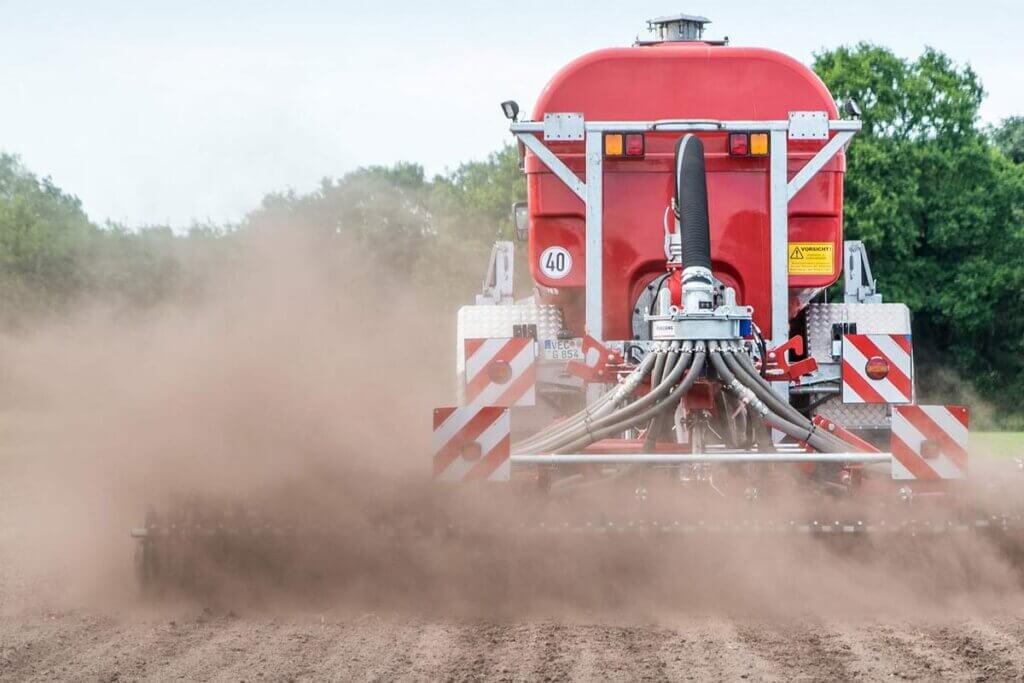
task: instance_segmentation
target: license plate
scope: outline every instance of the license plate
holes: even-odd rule
[[[552,339],[545,339],[542,343],[542,357],[546,360],[556,361],[583,360],[584,358],[582,350],[582,338],[560,340]]]

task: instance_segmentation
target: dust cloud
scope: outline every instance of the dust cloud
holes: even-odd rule
[[[72,564],[72,577],[62,587],[84,591],[130,583],[131,552],[127,529],[140,525],[147,504],[166,505],[177,494],[248,500],[271,497],[281,490],[303,503],[302,485],[320,486],[337,514],[355,515],[378,499],[380,486],[423,469],[431,405],[452,390],[449,331],[412,291],[391,285],[392,280],[345,250],[326,250],[323,240],[301,232],[267,231],[244,236],[235,257],[210,279],[203,300],[128,317],[99,306],[84,308],[69,318],[4,341],[1,359],[6,410],[4,455],[18,463],[17,510],[10,510],[4,523],[27,538],[35,552],[19,559],[37,571]]]
[[[452,308],[345,250],[302,233],[267,232],[246,235],[234,260],[215,275],[200,301],[127,317],[98,306],[4,341],[0,363],[4,386],[3,552],[8,598],[29,605],[130,607],[143,601],[160,606],[188,599],[236,609],[344,609],[473,616],[626,615],[669,620],[679,614],[712,613],[778,616],[1005,610],[1019,607],[1020,581],[1014,554],[984,536],[869,538],[850,547],[792,534],[728,535],[513,533],[542,514],[600,521],[611,511],[626,519],[638,510],[632,482],[589,490],[584,496],[541,500],[530,490],[452,492],[428,481],[430,410],[454,399]],[[131,527],[140,525],[148,505],[168,510],[184,496],[205,501],[237,501],[303,523],[297,537],[278,542],[271,554],[243,553],[232,562],[207,562],[201,589],[172,589],[142,597],[133,581]],[[723,506],[707,499],[682,504],[653,496],[644,513],[678,520],[713,518]],[[812,509],[794,496],[787,510],[772,502],[776,517],[808,515]]]

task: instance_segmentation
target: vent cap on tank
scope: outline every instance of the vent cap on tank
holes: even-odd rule
[[[728,38],[721,40],[707,40],[703,38],[705,25],[711,23],[711,20],[704,16],[684,14],[678,14],[655,18],[647,21],[648,31],[654,35],[653,39],[645,40],[637,39],[636,44],[641,46],[683,42],[702,42],[715,45],[728,45]]]
[[[677,15],[660,17],[648,20],[648,30],[655,35],[659,42],[675,42],[698,41],[702,40],[705,25],[711,22],[708,18],[696,15],[679,14]]]

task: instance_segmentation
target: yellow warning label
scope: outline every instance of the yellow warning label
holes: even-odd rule
[[[788,272],[793,275],[834,275],[834,244],[830,242],[793,242],[789,244],[788,267]]]

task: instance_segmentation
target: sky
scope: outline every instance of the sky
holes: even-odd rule
[[[515,98],[527,112],[549,78],[566,62],[596,48],[630,45],[637,36],[646,37],[646,18],[685,11],[710,17],[709,38],[729,37],[732,45],[771,47],[809,63],[815,51],[867,39],[913,59],[927,44],[976,69],[988,93],[980,114],[987,123],[1024,112],[1024,41],[1024,2],[1004,0],[906,2],[798,0],[712,2],[708,0],[580,0],[450,1],[178,0],[164,3],[144,0],[0,0],[0,151],[19,155],[26,167],[79,197],[91,219],[135,226],[162,224],[184,229],[194,222],[234,223],[257,206],[266,192],[287,190],[309,191],[324,177],[338,177],[360,166],[416,160],[432,175],[485,155],[510,139],[498,103]]]

